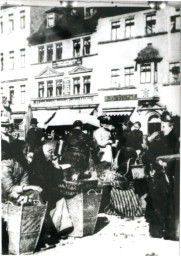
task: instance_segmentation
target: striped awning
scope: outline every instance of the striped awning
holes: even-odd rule
[[[128,108],[130,109],[117,109],[113,111],[114,110],[108,109],[103,109],[103,113],[107,114],[105,115],[114,116],[126,116],[126,115],[130,116],[133,111],[133,108]]]

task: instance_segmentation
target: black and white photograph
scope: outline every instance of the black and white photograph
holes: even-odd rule
[[[0,255],[10,255],[67,256],[71,255],[88,256],[109,256],[113,255],[128,256],[179,256],[180,252],[180,152],[181,76],[180,72],[181,62],[181,1],[169,1],[79,0],[75,1],[43,0],[0,0],[0,64],[1,110],[1,242]]]

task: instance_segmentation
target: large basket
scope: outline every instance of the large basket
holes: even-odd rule
[[[21,206],[17,206],[12,204],[8,204],[6,208],[7,214],[5,215],[7,219],[7,228],[9,239],[8,253],[16,255],[33,253],[35,251],[38,241],[46,213],[47,205],[37,205],[27,206],[23,205]]]
[[[91,189],[96,189],[98,185],[98,180],[84,180],[72,181],[62,180],[64,181],[60,184],[59,185],[59,190],[63,197],[64,195],[65,199],[67,197],[72,197],[82,192],[86,192],[90,190]]]
[[[73,232],[69,234],[69,236],[76,237],[82,237],[90,235],[93,235],[95,228],[96,223],[100,205],[102,194],[102,190],[97,191],[93,190],[91,190],[85,193],[80,193],[73,197],[74,198],[68,199],[66,200],[69,213],[73,223],[74,228]]]

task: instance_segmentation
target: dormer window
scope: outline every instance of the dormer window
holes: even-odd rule
[[[47,16],[47,28],[50,28],[55,26],[55,14],[53,13],[48,13]]]

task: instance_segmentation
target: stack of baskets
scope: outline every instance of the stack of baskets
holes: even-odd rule
[[[93,235],[94,232],[100,205],[102,194],[102,190],[98,188],[98,180],[84,180],[75,182],[68,181],[64,181],[64,183],[59,186],[61,192],[66,199],[68,210],[73,224],[74,230],[68,235],[75,237],[81,237],[91,235]]]
[[[2,216],[7,223],[7,229],[9,240],[8,253],[11,254],[15,254],[15,255],[32,253],[35,251],[39,238],[42,227],[44,220],[47,208],[47,204],[45,205],[40,204],[28,206],[29,205],[24,205],[18,206],[8,202],[7,204],[3,204]]]

